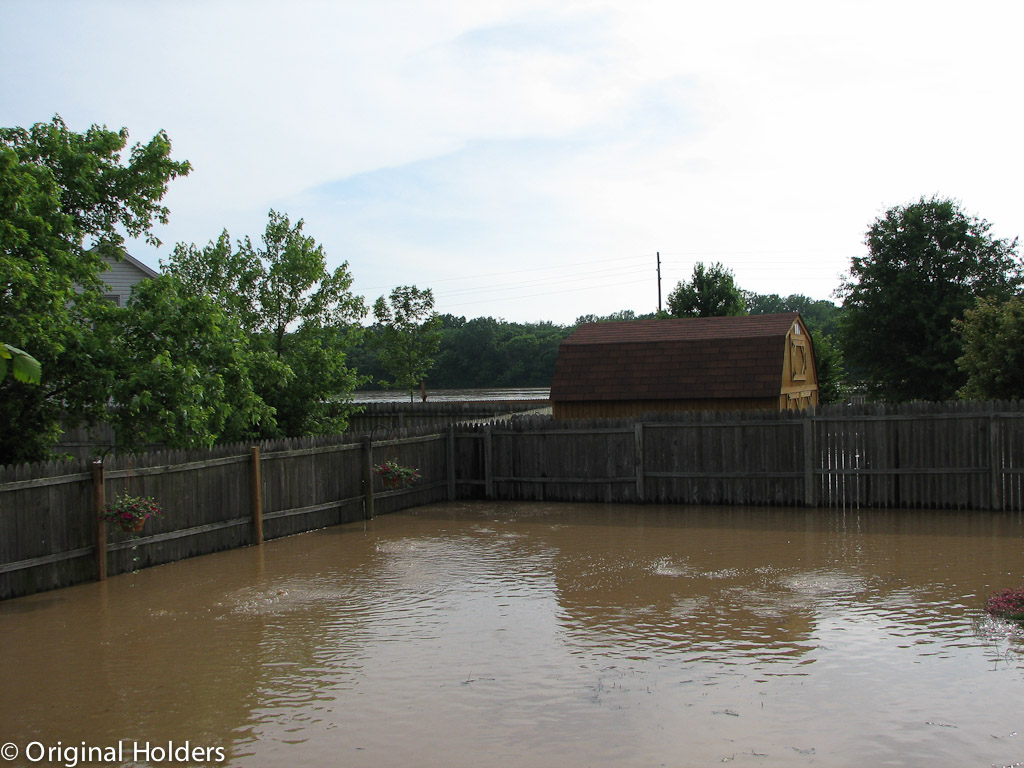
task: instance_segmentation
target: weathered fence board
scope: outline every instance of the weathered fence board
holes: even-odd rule
[[[367,403],[357,406],[359,411],[349,416],[349,431],[353,433],[368,432],[375,428],[402,429],[432,429],[436,431],[441,426],[474,421],[489,422],[507,418],[515,414],[543,408],[550,407],[550,401],[529,399],[456,402],[434,401],[420,402],[418,394],[413,402],[391,402]]]
[[[166,516],[149,521],[142,537],[108,527],[103,561],[97,559],[92,467],[83,460],[0,468],[0,599],[94,579],[102,562],[111,574],[240,546],[287,535],[453,498],[691,504],[815,505],[825,507],[894,507],[1024,511],[1024,409],[1015,403],[916,404],[899,407],[824,408],[815,415],[784,413],[687,413],[594,422],[555,421],[544,415],[387,432],[376,435],[302,439],[217,447],[211,450],[165,451],[106,458],[104,492],[108,501],[123,493],[157,498]],[[388,460],[419,468],[422,478],[407,488],[387,490],[369,468]]]

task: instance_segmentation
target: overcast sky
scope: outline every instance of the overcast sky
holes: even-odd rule
[[[177,242],[205,244],[226,228],[234,238],[261,236],[270,208],[305,220],[305,231],[324,246],[332,267],[347,260],[357,291],[371,301],[400,284],[434,289],[438,312],[565,324],[582,314],[657,309],[656,252],[661,252],[664,298],[696,263],[722,261],[748,291],[830,298],[874,218],[891,206],[936,194],[961,200],[965,210],[989,220],[997,237],[1024,234],[1021,41],[1024,3],[1010,1],[874,0],[689,2],[370,1],[350,2],[0,0],[0,126],[27,125],[61,115],[74,131],[95,123],[128,128],[135,143],[166,129],[176,158],[192,161],[194,172],[169,187],[170,225],[158,229],[162,249],[133,243],[131,253],[155,268]]]

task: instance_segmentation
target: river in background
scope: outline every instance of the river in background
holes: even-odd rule
[[[13,766],[61,764],[25,760],[25,745],[124,746],[127,764],[158,764],[130,758],[138,743],[224,749],[224,765],[485,768],[489,766],[806,766],[1011,766],[1024,762],[1024,631],[983,615],[984,599],[994,590],[1023,583],[1024,527],[1020,515],[906,511],[861,511],[463,502],[435,505],[150,569],[117,578],[0,603],[4,674],[0,692],[0,739],[22,749]]]
[[[544,388],[502,388],[480,389],[451,389],[427,390],[427,402],[453,402],[519,400],[548,400],[551,388]],[[382,390],[378,391],[358,391],[353,393],[355,404],[381,402],[409,402],[409,392],[400,390]],[[420,391],[416,390],[413,395],[415,402],[422,402]]]

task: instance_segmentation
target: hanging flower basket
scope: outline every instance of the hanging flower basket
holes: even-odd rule
[[[391,490],[398,489],[404,486],[412,485],[420,476],[418,468],[405,467],[392,460],[379,465],[374,465],[373,471],[380,476],[384,487]]]
[[[163,512],[159,504],[152,497],[133,497],[127,494],[116,496],[115,501],[106,503],[99,517],[106,522],[118,525],[124,532],[139,532],[150,517],[162,516]]]

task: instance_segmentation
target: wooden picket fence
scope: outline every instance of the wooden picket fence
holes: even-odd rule
[[[347,522],[449,498],[447,433],[408,436],[398,430],[377,435],[372,443],[368,436],[303,439],[219,447],[212,450],[182,450],[109,457],[101,464],[82,461],[57,462],[0,468],[0,599],[73,584],[106,576]],[[157,498],[165,515],[149,520],[140,536],[98,522],[97,510],[120,494]],[[420,468],[424,479],[405,489],[386,491],[371,467],[390,459]]]
[[[771,413],[709,413],[658,415],[639,420],[570,422],[540,416],[349,435],[217,447],[211,450],[158,452],[107,458],[102,465],[79,461],[0,467],[0,600],[124,572],[439,501],[465,498],[626,503],[945,508],[1022,512],[1024,501],[1024,409],[1014,402],[939,405],[827,407],[815,414]],[[97,523],[97,508],[121,493],[158,498],[166,515],[150,520],[139,537]],[[419,468],[422,478],[409,488],[385,491],[371,467],[390,459]]]
[[[475,451],[462,449],[461,463],[486,498],[627,503],[778,505],[836,508],[899,507],[1021,511],[1024,504],[1024,411],[1017,402],[989,403],[829,406],[814,414],[783,412],[730,413],[712,412],[653,415],[640,420],[564,421],[524,417],[503,425],[477,425],[458,434],[481,443]]]

